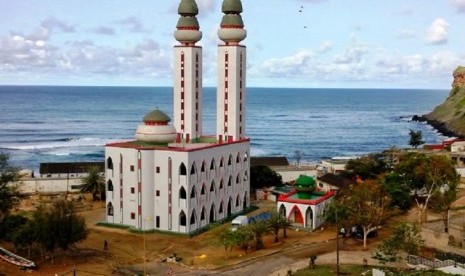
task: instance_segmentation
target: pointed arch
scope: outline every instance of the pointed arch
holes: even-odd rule
[[[240,159],[241,161],[240,154],[239,152],[236,158],[236,164],[240,164]]]
[[[216,169],[216,165],[215,158],[212,158],[211,162],[210,163],[210,170],[215,170]]]
[[[224,159],[225,158],[221,157],[220,162],[220,168],[224,168]]]
[[[216,220],[215,205],[213,202],[210,208],[209,217],[209,223],[215,222]]]
[[[286,206],[285,208],[284,204],[281,204],[279,208],[279,212],[278,210],[280,216],[283,218],[286,218]]]
[[[219,188],[220,190],[223,189],[223,185],[224,187],[223,183],[223,179],[220,180]]]
[[[183,210],[182,209],[179,215],[179,225],[182,226],[186,226],[186,222],[187,222],[186,216]]]
[[[190,225],[196,224],[197,220],[197,217],[195,209],[193,209],[190,219]]]
[[[224,210],[224,204],[223,199],[220,203],[218,211],[219,214],[223,214]]]
[[[228,158],[228,166],[232,165],[232,154],[230,154]]]
[[[199,194],[204,195],[206,194],[206,191],[205,184],[202,184],[201,191],[202,192]]]
[[[107,182],[107,191],[114,191],[113,183],[112,182],[110,178]]]
[[[210,192],[216,192],[216,185],[214,180],[212,180],[210,187]]]
[[[239,178],[240,174],[238,173],[236,177],[236,184],[240,184],[240,176]]]
[[[243,206],[244,211],[247,207],[248,201],[247,192],[248,191],[244,192],[243,205]]]
[[[108,157],[107,160],[107,169],[113,170],[114,166],[113,167],[113,162],[111,157]]]
[[[232,184],[232,176],[229,176],[228,182],[227,186],[231,186]]]
[[[187,193],[184,187],[181,187],[179,191],[179,198],[182,199],[186,199],[187,197]]]
[[[232,212],[232,198],[230,197],[228,198],[227,209],[227,215],[228,217],[231,216]]]
[[[201,167],[201,172],[205,172],[206,170],[206,165],[205,161],[203,161]]]
[[[113,206],[111,202],[110,201],[107,205],[107,215],[109,216],[113,216],[114,214],[114,210]]]
[[[240,205],[240,198],[239,193],[236,197],[236,200],[235,207],[239,207]]]
[[[190,170],[190,175],[195,175],[197,171],[196,164],[194,161],[193,163]]]
[[[206,220],[206,212],[205,207],[202,207],[200,218],[200,221],[202,221]]]
[[[306,211],[305,220],[305,227],[313,229],[313,220],[314,216],[313,211],[310,206],[309,206]]]
[[[185,164],[183,163],[182,162],[179,168],[179,175],[184,176],[187,174],[187,170]]]
[[[297,205],[294,205],[290,212],[289,219],[293,222],[299,224],[303,226],[303,218],[302,213],[298,207]]]
[[[190,198],[193,199],[191,198],[196,198],[197,196],[197,194],[196,187],[194,186],[191,191]]]
[[[248,154],[247,150],[244,154],[244,162],[247,162],[248,160]]]
[[[244,176],[243,180],[246,181],[248,180],[248,171],[246,171],[244,172]]]

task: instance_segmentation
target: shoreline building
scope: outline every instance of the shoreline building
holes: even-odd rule
[[[245,103],[246,47],[239,43],[247,36],[241,16],[242,5],[240,0],[224,0],[222,4],[223,17],[218,34],[223,43],[218,48],[217,135],[204,136],[202,130],[202,47],[195,45],[202,37],[197,19],[198,9],[195,0],[181,0],[178,9],[179,18],[174,35],[179,44],[174,46],[173,111],[174,125],[169,124],[170,118],[160,110],[156,109],[146,115],[136,132],[136,140],[127,142],[107,144],[105,148],[106,198],[106,223],[124,225],[143,230],[153,229],[187,234],[195,232],[211,223],[242,211],[250,206],[250,185],[249,181],[250,167],[250,139],[245,136]]]

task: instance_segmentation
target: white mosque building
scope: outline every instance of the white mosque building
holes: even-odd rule
[[[245,136],[246,62],[246,47],[239,43],[247,36],[241,16],[242,5],[240,0],[224,0],[222,4],[223,16],[218,34],[222,42],[218,47],[217,134],[206,136],[202,134],[202,47],[195,45],[202,37],[197,19],[198,9],[195,0],[181,0],[178,8],[179,18],[174,35],[179,44],[174,47],[174,56],[173,111],[174,125],[169,125],[170,119],[165,113],[157,109],[150,112],[143,118],[143,123],[137,129],[134,141],[107,144],[105,148],[106,196],[106,219],[107,223],[127,226],[143,230],[158,230],[190,234],[211,223],[242,211],[249,207],[250,185],[249,181],[250,167],[250,139]]]

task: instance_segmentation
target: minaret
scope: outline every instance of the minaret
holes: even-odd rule
[[[246,31],[240,14],[243,10],[242,5],[240,0],[224,0],[222,4],[222,11],[225,15],[223,16],[218,34],[218,37],[225,43],[218,46],[218,69],[217,102],[217,135],[220,142],[236,141],[245,137],[245,120],[246,68],[246,47],[239,44],[246,36]]]
[[[179,18],[174,35],[175,39],[181,44],[174,46],[174,82],[173,87],[174,99],[173,103],[174,123],[177,133],[176,141],[179,142],[183,141],[188,143],[193,139],[200,138],[202,131],[202,53],[202,48],[194,44],[201,39],[202,34],[199,30],[199,24],[196,17],[198,13],[198,8],[195,0],[181,0],[178,9]]]

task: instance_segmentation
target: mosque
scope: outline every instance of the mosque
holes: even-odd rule
[[[246,64],[246,47],[240,44],[246,37],[246,31],[241,17],[242,5],[240,0],[224,0],[222,4],[223,17],[217,34],[222,43],[218,46],[217,123],[216,134],[208,136],[202,134],[202,47],[195,44],[203,37],[197,20],[198,8],[195,0],[181,0],[178,9],[179,18],[174,35],[179,44],[174,46],[173,99],[173,125],[169,124],[171,120],[162,110],[155,109],[144,116],[142,124],[138,126],[133,141],[107,144],[105,148],[106,204],[106,223],[127,226],[142,230],[157,230],[190,234],[214,222],[240,212],[250,206],[250,184],[249,180],[250,168],[250,139],[245,136]]]

